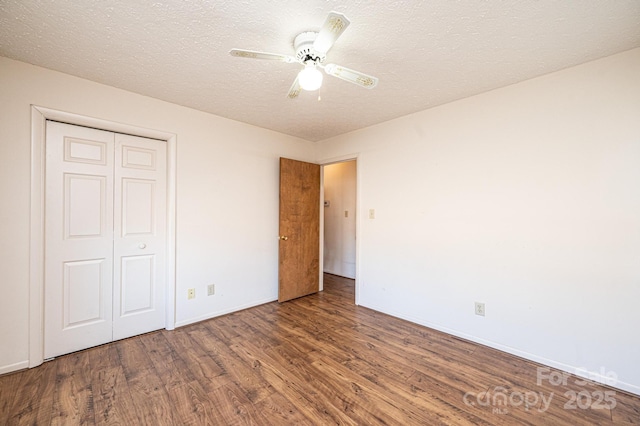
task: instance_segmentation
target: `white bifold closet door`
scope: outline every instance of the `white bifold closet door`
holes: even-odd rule
[[[166,191],[166,142],[54,122],[47,122],[46,134],[45,256],[44,357],[49,358],[165,327]]]

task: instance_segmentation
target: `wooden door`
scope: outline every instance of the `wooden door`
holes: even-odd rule
[[[166,144],[161,141],[136,137],[61,123],[47,122],[46,133],[45,254],[44,357],[49,358],[165,327],[166,179]]]
[[[279,228],[280,235],[279,248],[279,284],[278,301],[282,302],[317,292],[319,288],[319,233],[320,211],[320,165],[283,158],[280,158],[280,195]]]
[[[114,133],[54,122],[46,123],[45,268],[44,359],[112,341],[113,204]]]

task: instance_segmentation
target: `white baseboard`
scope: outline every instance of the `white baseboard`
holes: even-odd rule
[[[27,369],[29,365],[29,361],[25,360],[17,363],[4,366],[0,366],[0,375],[6,374],[12,372],[24,369]]]
[[[275,301],[276,299],[266,299],[257,301],[231,308],[226,310],[213,312],[208,314],[193,318],[176,322],[175,326],[176,328],[199,322],[235,312],[261,305]]]

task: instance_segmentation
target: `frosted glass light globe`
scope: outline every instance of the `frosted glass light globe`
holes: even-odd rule
[[[322,83],[323,77],[322,73],[318,70],[315,64],[307,64],[303,70],[298,74],[298,81],[302,89],[309,91],[313,91],[317,90],[321,87]]]

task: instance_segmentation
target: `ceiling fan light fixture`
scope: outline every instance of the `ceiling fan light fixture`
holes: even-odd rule
[[[361,87],[371,89],[377,85],[378,78],[334,64],[325,64],[326,54],[340,36],[350,24],[349,19],[341,13],[330,12],[322,27],[318,32],[312,31],[306,31],[298,34],[293,40],[294,56],[242,49],[232,49],[229,53],[233,56],[244,58],[272,60],[301,64],[305,67],[299,72],[287,94],[287,98],[294,99],[298,97],[302,90],[309,91],[316,91],[321,87],[325,73]]]
[[[322,86],[323,76],[320,70],[318,70],[316,64],[305,64],[305,68],[298,73],[298,80],[301,88],[308,91],[313,91],[317,90]]]

